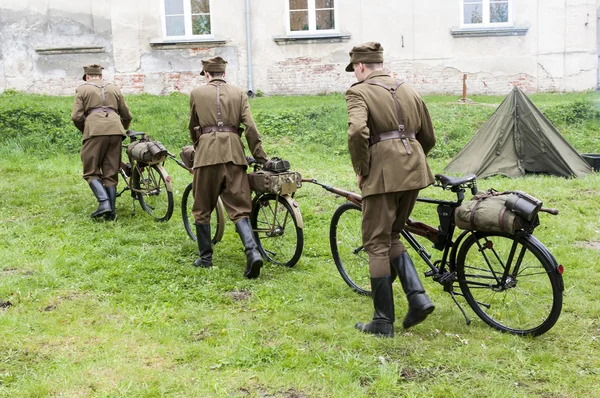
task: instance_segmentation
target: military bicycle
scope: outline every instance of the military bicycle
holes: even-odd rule
[[[163,166],[167,152],[164,148],[157,148],[153,146],[155,142],[143,132],[128,130],[126,134],[130,141],[129,145],[123,144],[128,161],[127,163],[122,162],[118,172],[125,183],[125,187],[117,193],[117,197],[122,196],[124,192],[129,191],[133,200],[139,202],[143,210],[150,215],[157,221],[168,221],[172,215],[174,206],[173,191],[171,178]]]
[[[294,267],[301,257],[304,243],[303,222],[298,203],[293,199],[298,183],[294,181],[284,185],[278,193],[272,193],[259,190],[253,190],[252,207],[250,218],[255,240],[259,250],[264,259],[272,263],[289,267]],[[194,226],[194,219],[192,214],[193,196],[192,184],[190,183],[184,191],[182,201],[182,220],[187,234],[192,240],[197,241]],[[216,244],[222,239],[225,228],[225,213],[220,198],[211,216],[212,244]],[[255,159],[248,157],[250,169],[254,172],[260,171],[262,167]]]
[[[538,336],[550,330],[558,320],[562,309],[564,284],[562,276],[563,268],[544,245],[529,232],[519,230],[513,234],[472,230],[465,230],[455,239],[455,211],[463,202],[466,189],[470,189],[474,196],[477,191],[476,177],[472,175],[464,177],[450,177],[437,174],[434,186],[456,194],[456,200],[443,200],[420,197],[416,200],[421,203],[436,205],[440,224],[437,228],[410,218],[401,234],[409,245],[430,268],[424,275],[438,282],[451,297],[462,313],[468,326],[471,321],[455,297],[462,296],[478,317],[490,326],[501,331],[519,335]],[[356,292],[363,295],[371,296],[367,254],[364,249],[361,234],[362,214],[361,210],[362,198],[359,194],[323,184],[313,179],[308,181],[346,199],[334,212],[330,225],[330,247],[335,264],[344,281]],[[431,241],[434,249],[442,253],[436,260],[418,239]],[[558,215],[558,210],[540,208],[544,212]]]

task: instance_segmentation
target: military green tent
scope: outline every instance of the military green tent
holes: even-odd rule
[[[467,144],[446,167],[444,171],[450,173],[476,174],[480,178],[498,174],[515,177],[530,173],[544,173],[567,177],[582,177],[593,170],[590,166],[571,145],[567,142],[546,117],[542,114],[522,91],[516,85],[490,118]]]

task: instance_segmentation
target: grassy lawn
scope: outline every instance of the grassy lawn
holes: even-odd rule
[[[517,179],[494,177],[479,181],[480,189],[523,190],[543,200],[545,206],[559,208],[559,216],[543,215],[535,234],[565,267],[564,305],[560,320],[547,334],[531,339],[500,333],[480,321],[463,300],[459,298],[472,322],[468,327],[460,311],[440,285],[427,278],[423,282],[437,309],[424,323],[405,333],[400,326],[407,304],[396,282],[396,338],[381,339],[356,332],[354,322],[371,320],[372,300],[352,292],[339,276],[331,257],[328,238],[330,217],[343,200],[314,185],[306,183],[296,195],[304,221],[305,249],[294,269],[266,264],[258,280],[243,279],[245,256],[233,224],[228,221],[223,240],[215,246],[213,269],[194,269],[197,248],[184,232],[180,211],[181,196],[192,176],[169,160],[165,165],[173,180],[176,207],[170,222],[157,223],[126,195],[118,199],[116,223],[93,222],[88,216],[95,208],[94,197],[81,175],[79,134],[69,121],[72,98],[32,96],[10,92],[0,95],[0,317],[0,396],[7,397],[335,397],[600,397],[600,284],[597,280],[600,261],[600,172],[577,180],[535,175]],[[251,104],[268,155],[285,157],[301,175],[350,190],[357,190],[346,146],[346,116],[343,95],[305,97],[273,97],[252,99]],[[426,96],[439,139],[429,164],[438,174],[501,103],[503,97],[475,97],[472,104],[459,104],[455,96]],[[569,142],[581,153],[600,153],[598,93],[534,94],[532,101],[548,115]],[[143,95],[127,97],[134,119],[132,129],[148,132],[176,153],[187,143],[187,97],[176,94],[164,97]],[[437,226],[434,208],[418,204],[414,214],[418,218]],[[427,188],[422,194],[453,198],[436,188]],[[427,266],[411,253],[420,272]]]

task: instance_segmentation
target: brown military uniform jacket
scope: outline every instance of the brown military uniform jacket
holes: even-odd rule
[[[125,131],[129,126],[132,116],[118,86],[114,84],[98,81],[98,83],[85,83],[77,88],[71,119],[75,125],[83,134],[83,141],[93,136],[114,135],[121,135],[125,136]],[[104,107],[105,106],[111,108],[117,112],[97,112],[89,113],[92,109]],[[101,86],[104,85],[104,100],[103,102]]]
[[[369,147],[368,139],[370,134],[398,130],[398,117],[395,102],[390,92],[379,86],[365,83],[371,79],[390,87],[396,86],[395,80],[383,71],[379,70],[368,75],[365,81],[354,83],[345,94],[349,114],[348,129],[348,143],[352,164],[357,175],[363,176],[361,190],[363,196],[385,193],[421,189],[433,183],[434,179],[425,157],[435,144],[435,136],[433,126],[427,108],[417,92],[412,87],[405,83],[398,88],[397,94],[405,120],[405,131],[416,133],[416,139],[408,139],[412,154],[408,154],[401,139],[392,139],[379,142]]]
[[[229,132],[210,132],[199,136],[195,127],[203,127],[216,126],[218,122],[216,92],[219,84],[221,117],[224,126],[239,127],[241,122],[245,127],[245,137],[252,156],[260,162],[266,161],[267,156],[262,147],[261,139],[251,114],[247,96],[241,89],[226,83],[223,79],[215,78],[209,84],[193,89],[190,95],[190,118],[189,127],[190,135],[195,148],[194,168],[231,162],[236,165],[246,166],[247,162],[241,137],[237,134]]]

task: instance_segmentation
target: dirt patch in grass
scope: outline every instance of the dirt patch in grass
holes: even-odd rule
[[[587,248],[596,250],[600,250],[600,241],[579,241],[581,242],[576,242],[575,245],[576,247]]]
[[[248,299],[252,294],[252,293],[253,292],[244,290],[238,291],[239,290],[234,290],[226,293],[227,297],[228,295],[232,300],[237,301],[244,301]]]

